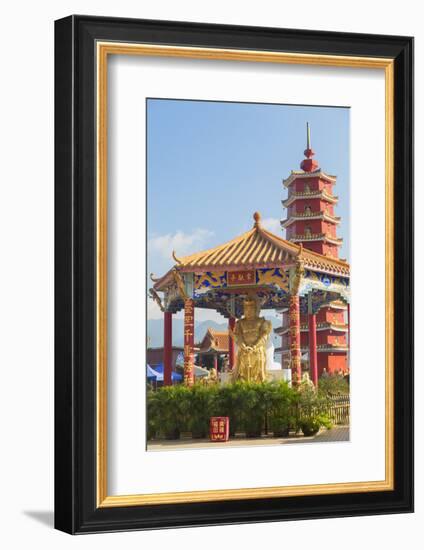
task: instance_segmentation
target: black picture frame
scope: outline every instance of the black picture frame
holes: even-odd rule
[[[286,29],[250,27],[83,16],[74,15],[55,22],[55,448],[55,528],[72,534],[111,531],[257,522],[409,512],[413,511],[413,43],[412,37],[373,35]],[[395,316],[394,351],[394,490],[357,493],[156,505],[98,508],[96,502],[96,179],[96,161],[95,44],[99,40],[161,44],[327,54],[339,56],[385,57],[394,59],[394,162],[395,284],[394,307]]]

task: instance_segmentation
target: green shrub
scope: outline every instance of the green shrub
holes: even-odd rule
[[[190,392],[188,408],[189,420],[189,429],[192,433],[192,438],[205,438],[209,431],[210,416],[213,416],[213,405],[218,388],[215,386],[205,386],[200,384],[196,384],[191,388]]]
[[[165,386],[156,391],[148,394],[148,414],[153,414],[154,418],[151,425],[154,427],[155,433],[163,435],[166,439],[179,439],[181,431],[187,431],[189,412],[190,389],[183,385],[176,385],[174,386]]]
[[[267,388],[267,383],[240,382],[238,386],[239,399],[238,404],[239,408],[237,414],[241,428],[243,429],[247,437],[260,437],[264,423],[266,407],[265,404],[265,399]]]
[[[319,429],[322,427],[326,427],[327,429],[331,429],[332,425],[331,421],[327,414],[323,413],[318,413],[310,417],[304,417],[301,421],[300,426],[302,431],[305,436],[312,436],[318,433]]]
[[[332,425],[328,412],[329,408],[329,402],[327,397],[311,388],[306,387],[301,391],[297,392],[296,399],[296,427],[297,431],[301,429],[305,436],[314,435],[318,432],[321,427],[326,427],[327,429],[331,429]]]
[[[273,433],[274,437],[287,437],[291,428],[295,426],[296,420],[294,405],[296,396],[294,390],[290,388],[287,382],[280,381],[270,385],[269,387],[267,408],[268,418],[268,427]]]
[[[326,376],[322,376],[319,378],[318,385],[319,393],[324,396],[336,395],[340,394],[345,395],[349,395],[349,384],[348,379],[342,376],[338,375],[330,375]]]
[[[193,437],[206,437],[209,431],[210,416],[228,416],[230,424],[230,436],[234,436],[236,432],[245,432],[247,437],[258,437],[266,430],[271,431],[275,437],[287,436],[290,429],[311,433],[323,426],[329,428],[331,424],[328,415],[329,400],[324,392],[315,392],[312,388],[299,391],[292,388],[285,382],[268,382],[258,383],[237,382],[221,386],[217,385],[208,386],[197,384],[190,388],[183,385],[167,386],[153,391],[149,390],[147,396],[147,435],[148,439],[160,436],[171,439],[178,439],[181,432],[191,432]]]
[[[229,417],[229,426],[230,436],[234,436],[237,430],[241,428],[240,406],[241,394],[241,383],[237,382],[236,383],[228,384],[218,387],[213,400],[211,412],[211,416],[225,416]]]

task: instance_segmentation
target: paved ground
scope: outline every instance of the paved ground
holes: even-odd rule
[[[310,437],[306,437],[302,435],[292,436],[289,438],[274,438],[265,436],[258,438],[247,439],[239,437],[233,438],[229,441],[224,443],[218,442],[212,442],[208,439],[203,439],[193,440],[184,438],[176,441],[157,441],[149,442],[147,449],[151,451],[177,450],[203,448],[208,447],[214,448],[223,447],[237,447],[274,445],[289,444],[294,444],[320,442],[336,442],[349,441],[349,426],[337,426],[329,430],[321,430],[317,435]]]

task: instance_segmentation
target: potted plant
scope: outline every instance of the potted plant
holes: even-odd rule
[[[332,425],[330,418],[327,412],[327,399],[322,397],[314,388],[309,387],[305,387],[298,391],[297,402],[297,408],[298,412],[297,419],[298,426],[306,437],[316,435],[321,427],[326,427],[327,429],[331,429]]]
[[[156,401],[155,408],[157,412],[156,417],[156,425],[160,432],[164,435],[165,439],[179,439],[181,431],[187,431],[188,405],[190,390],[181,384],[176,386],[166,386],[157,390],[156,395]]]
[[[325,427],[330,430],[332,426],[329,416],[324,413],[317,413],[301,420],[301,429],[305,437],[316,435],[319,431],[321,427]]]
[[[213,397],[211,405],[211,416],[225,416],[229,417],[229,433],[230,437],[234,437],[237,429],[240,424],[239,411],[240,387],[240,383],[237,382],[218,387]]]
[[[295,424],[295,419],[293,415],[293,391],[286,382],[281,381],[276,383],[270,384],[269,426],[269,427],[273,434],[273,437],[289,437],[290,427]]]
[[[240,385],[240,401],[239,399],[240,414],[245,433],[247,438],[260,437],[264,423],[264,414],[265,410],[263,396],[263,384],[245,382]]]
[[[215,388],[211,386],[205,386],[200,384],[196,384],[190,389],[188,410],[189,418],[189,424],[191,433],[193,438],[205,438],[209,429],[209,422],[211,414],[213,397],[215,392]]]

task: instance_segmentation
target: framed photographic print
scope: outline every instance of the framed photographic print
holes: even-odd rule
[[[78,533],[405,512],[413,510],[413,177],[412,172],[413,38],[402,37],[75,16],[55,21],[55,208],[56,212],[55,523],[59,530]]]

